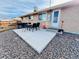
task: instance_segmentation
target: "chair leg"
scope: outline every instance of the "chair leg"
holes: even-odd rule
[[[39,26],[37,29],[40,30]]]
[[[30,26],[29,28],[29,32],[31,30]]]
[[[34,30],[34,28],[32,28],[32,33]]]
[[[27,29],[28,31],[28,26]]]
[[[27,29],[28,28],[25,28],[25,32]]]
[[[37,32],[37,27],[35,28],[36,30]]]

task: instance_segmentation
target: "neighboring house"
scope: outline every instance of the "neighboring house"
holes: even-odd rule
[[[77,33],[78,32],[79,34],[79,1],[78,0],[74,0],[72,1],[58,5],[48,8],[47,8],[43,10],[41,10],[37,12],[33,12],[26,15],[21,16],[20,18],[23,20],[27,21],[28,23],[28,21],[35,22],[39,22],[42,24],[39,26],[43,27],[41,26],[44,25],[48,28],[57,28],[57,29],[61,28],[61,22],[64,21],[63,27],[62,28],[67,32],[73,32]]]
[[[15,20],[3,20],[1,21],[0,22],[0,27],[5,28],[12,29],[16,29],[17,25],[17,21]]]

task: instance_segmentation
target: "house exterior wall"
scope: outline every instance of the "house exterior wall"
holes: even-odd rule
[[[52,11],[47,11],[46,14],[47,14],[46,19],[45,21],[41,21],[42,27],[43,25],[47,28],[50,28],[51,26],[51,19],[52,21],[51,16]]]
[[[34,19],[29,19],[27,15],[27,17],[23,17],[22,23],[23,21],[23,23],[26,22],[31,22],[32,24],[38,22],[40,22],[40,26],[42,29],[44,25],[46,28],[50,27],[50,22],[49,15],[50,17],[50,12],[46,12],[47,16],[46,15],[46,20],[42,21],[44,20],[39,20],[39,14],[29,15],[34,17],[32,18]]]
[[[33,15],[33,20],[36,20],[36,22],[39,18],[39,16],[40,15],[37,14]]]
[[[47,13],[47,21],[48,19],[47,27],[50,28],[51,26],[51,13],[53,12],[50,11],[48,12]]]
[[[47,28],[51,27],[51,22],[50,18],[51,12],[50,11],[48,12],[49,11],[45,12],[47,15],[45,20],[40,20],[41,26],[41,28],[46,27]]]
[[[62,20],[64,21],[63,28],[66,32],[79,32],[79,5],[74,5],[72,6],[66,6],[68,7],[53,9],[55,10],[59,10],[57,9],[61,10],[60,13],[61,13],[60,16],[60,24],[59,24],[61,28],[61,24]],[[40,22],[40,26],[42,29],[43,25],[48,28],[51,27],[51,21],[52,17],[50,20],[50,16],[52,12],[48,11],[46,11],[47,15],[46,17],[47,19],[45,21],[39,20],[39,14],[32,15],[33,17],[33,19],[32,20],[27,17],[23,18],[29,22],[33,23],[36,22]],[[52,11],[53,11],[53,10],[52,9]]]
[[[79,32],[79,5],[76,5],[72,6],[64,8],[61,9],[61,20],[65,21],[64,22],[64,24],[63,29],[68,32]]]
[[[21,19],[21,22],[24,23],[28,22],[29,18],[27,17],[23,17],[23,19]]]

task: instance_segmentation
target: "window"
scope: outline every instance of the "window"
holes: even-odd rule
[[[47,18],[47,14],[45,13],[39,15],[39,20],[45,21]]]
[[[33,16],[28,16],[29,19],[33,19]]]
[[[33,16],[31,16],[31,19],[33,19]]]
[[[42,20],[42,14],[39,14],[39,20]]]
[[[56,23],[57,23],[58,19],[59,11],[55,11],[54,14],[54,18],[53,22]]]

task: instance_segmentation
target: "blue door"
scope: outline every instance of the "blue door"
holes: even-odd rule
[[[51,21],[52,23],[52,27],[55,28],[59,28],[60,16],[60,11],[58,10],[54,10],[52,14],[52,21]]]

